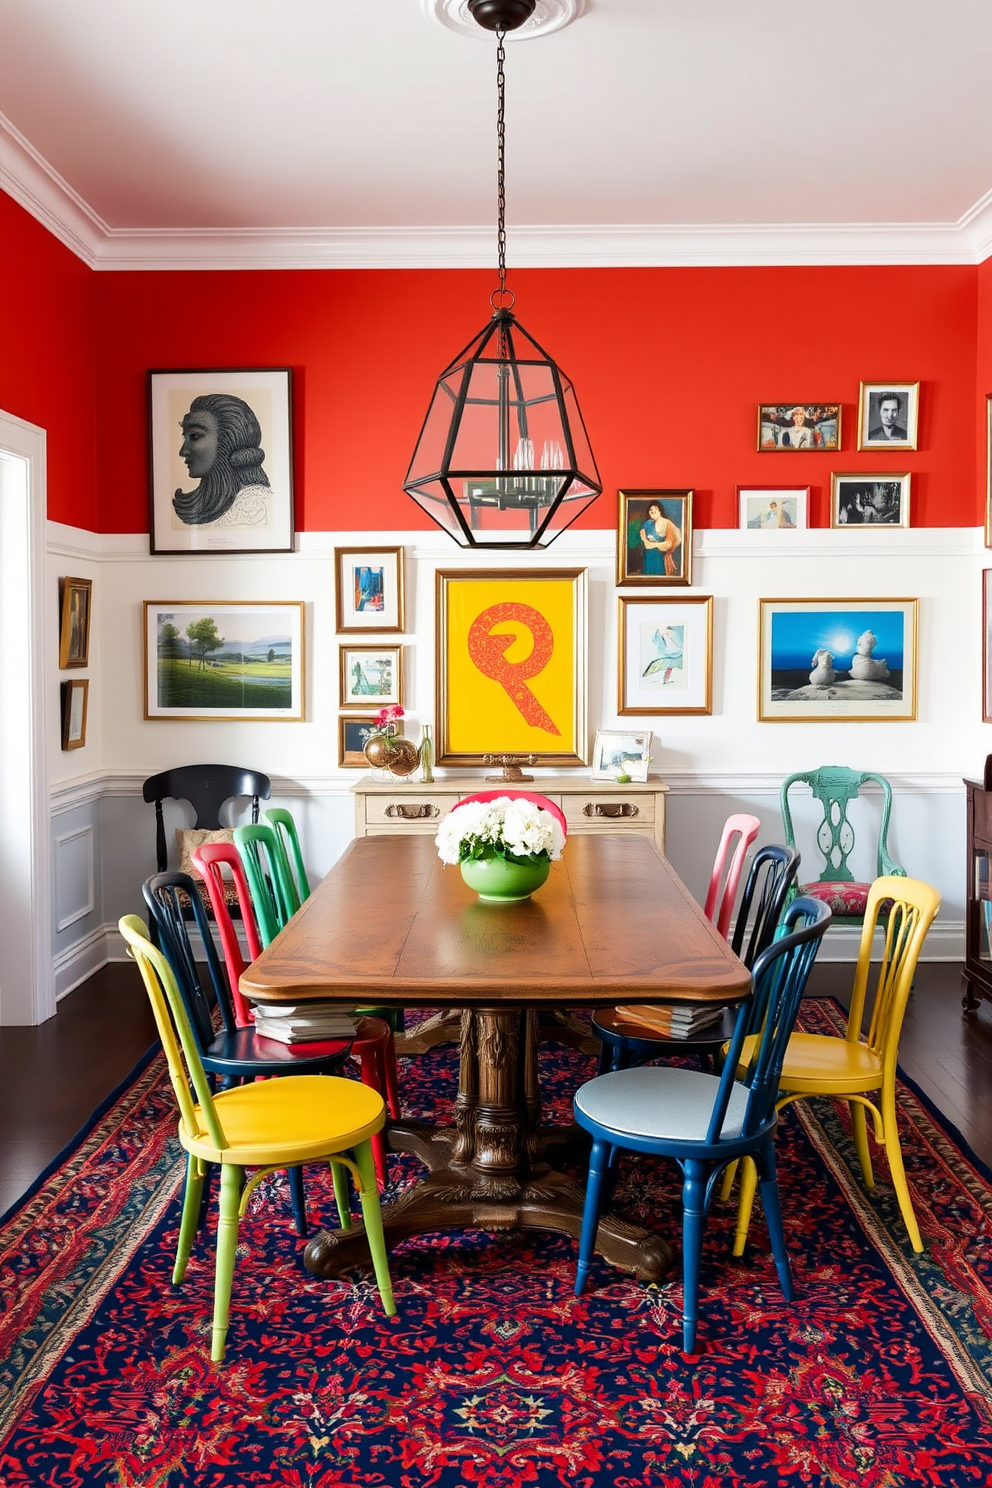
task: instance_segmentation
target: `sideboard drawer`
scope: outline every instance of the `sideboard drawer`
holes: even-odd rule
[[[655,821],[655,795],[647,793],[634,795],[618,790],[616,792],[600,793],[586,797],[579,795],[563,797],[563,806],[569,831],[592,830],[621,830],[625,828],[653,828]]]
[[[394,794],[365,796],[365,818],[368,827],[388,828],[395,831],[418,830],[435,830],[442,816],[446,814],[457,798],[454,794],[408,793],[398,791]]]

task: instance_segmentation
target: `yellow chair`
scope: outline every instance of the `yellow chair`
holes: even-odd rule
[[[197,1226],[204,1177],[209,1164],[220,1165],[221,1175],[211,1359],[219,1363],[224,1356],[239,1225],[254,1187],[269,1173],[307,1162],[329,1161],[342,1229],[351,1228],[346,1171],[351,1173],[357,1188],[380,1295],[387,1317],[395,1312],[370,1141],[385,1123],[383,1096],[363,1083],[327,1075],[296,1075],[246,1084],[212,1093],[170,964],[148,939],[144,922],[133,914],[119,920],[119,929],[139,967],[152,1007],[180,1111],[178,1137],[187,1154],[187,1180],[172,1284],[183,1281]],[[246,1183],[245,1168],[257,1169]]]
[[[924,940],[941,904],[940,894],[921,880],[891,875],[875,879],[868,894],[847,1029],[844,1037],[794,1032],[789,1039],[781,1074],[778,1110],[798,1099],[817,1095],[847,1099],[851,1114],[854,1140],[866,1187],[874,1187],[865,1111],[872,1113],[875,1141],[885,1148],[893,1184],[912,1247],[918,1253],[924,1249],[907,1184],[898,1131],[896,1105],[896,1071],[899,1039],[906,1005]],[[743,1254],[756,1184],[754,1165],[746,1159],[742,1172],[734,1255]],[[884,933],[884,946],[875,981],[875,993],[867,1035],[861,1033],[870,976],[873,936],[878,926]],[[751,1053],[746,1043],[740,1060],[745,1066]],[[723,1192],[728,1194],[733,1175],[728,1173]]]

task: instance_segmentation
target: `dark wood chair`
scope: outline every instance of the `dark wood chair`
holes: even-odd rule
[[[154,804],[156,816],[156,869],[159,874],[168,870],[168,847],[162,803],[168,799],[185,800],[192,806],[194,813],[193,829],[222,830],[221,811],[228,800],[239,798],[251,798],[251,821],[256,824],[259,818],[260,801],[270,799],[271,782],[268,776],[258,771],[228,765],[205,764],[179,767],[161,772],[145,780],[143,786],[143,800]]]

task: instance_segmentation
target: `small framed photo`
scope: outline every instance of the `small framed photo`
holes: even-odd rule
[[[920,382],[862,382],[860,386],[859,405],[858,450],[888,449],[917,450],[919,394]]]
[[[60,582],[60,632],[59,669],[83,668],[88,665],[92,592],[92,580],[65,576]]]
[[[146,601],[144,607],[145,719],[268,721],[302,721],[305,715],[304,603],[298,602]]]
[[[404,628],[403,547],[369,547],[363,549],[335,547],[336,610],[336,628],[338,633],[370,631],[403,633]]]
[[[613,731],[597,730],[592,761],[591,778],[595,780],[647,782],[653,731]]]
[[[618,650],[618,711],[619,715],[706,714],[712,713],[712,595],[680,598],[619,597]]]
[[[910,721],[917,716],[918,599],[763,599],[759,601],[759,721]]]
[[[365,742],[376,732],[375,713],[339,715],[339,736],[338,763],[341,768],[369,769],[369,762],[363,751]]]
[[[740,529],[770,531],[796,531],[807,527],[809,487],[763,486],[737,486]]]
[[[156,370],[148,372],[151,506],[150,547],[151,553],[290,552],[294,547],[292,467],[291,368]]]
[[[908,528],[910,524],[909,498],[910,494],[910,474],[845,474],[833,473],[831,479],[830,525],[834,529],[858,526],[884,526]]]
[[[618,491],[617,548],[617,586],[689,585],[691,581],[692,531],[691,519],[692,489],[633,489]]]
[[[397,645],[385,646],[367,646],[341,645],[340,650],[340,695],[342,707],[367,708],[371,705],[403,705],[403,647]]]
[[[758,450],[762,452],[835,451],[841,448],[841,405],[837,403],[819,403],[813,404],[786,403],[775,405],[758,405]]]
[[[85,746],[88,702],[89,679],[72,679],[61,684],[61,746],[63,751],[78,749]]]

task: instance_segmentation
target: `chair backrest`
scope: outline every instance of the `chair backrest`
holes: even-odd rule
[[[735,900],[748,848],[755,839],[760,829],[760,819],[748,814],[734,814],[726,820],[718,847],[703,911],[722,935],[727,938]],[[734,837],[738,839],[732,848]]]
[[[223,869],[229,870],[233,881],[250,961],[261,955],[262,946],[255,920],[249,887],[238,850],[233,843],[203,844],[193,849],[190,855],[192,864],[203,877],[221,942],[235,1018],[239,1027],[250,1027],[253,1021],[250,1008],[240,990],[239,981],[246,964],[227,898],[227,882]]]
[[[798,870],[801,855],[795,849],[780,845],[769,845],[760,849],[754,857],[744,889],[731,943],[731,947],[749,969],[753,967],[757,958],[773,941]]]
[[[283,850],[283,854],[291,870],[291,879],[296,890],[298,902],[297,907],[309,896],[311,891],[305,867],[297,828],[292,814],[284,808],[269,808],[263,814],[266,822],[272,826]]]
[[[784,934],[761,953],[753,967],[751,996],[741,1007],[722,1072],[707,1137],[709,1143],[718,1141],[737,1072],[744,1039],[750,1034],[757,1035],[754,1051],[742,1080],[750,1089],[740,1134],[745,1137],[755,1135],[770,1121],[775,1107],[783,1061],[812,964],[832,916],[828,906],[808,897],[797,897],[787,909],[783,918]]]
[[[179,871],[151,875],[143,884],[142,892],[154,926],[155,937],[170,965],[200,1052],[204,1052],[214,1037],[213,1010],[219,1006],[225,1031],[232,1034],[237,1026],[226,980],[221,969],[198,887],[192,877]],[[202,946],[210,984],[204,988],[199,972],[189,932],[185,909],[185,903],[190,903]]]
[[[234,832],[235,845],[241,857],[249,887],[256,921],[263,947],[267,947],[300,906],[292,884],[290,871],[280,842],[271,826],[261,824],[239,825]]]
[[[865,1042],[882,1060],[883,1072],[894,1077],[901,1025],[924,939],[940,907],[941,895],[927,883],[904,876],[889,875],[878,878],[871,885],[864,919],[846,1037],[851,1043]],[[880,920],[884,935],[882,957],[874,977],[875,992],[867,1035],[861,1033],[871,971],[873,935]]]
[[[471,802],[483,803],[502,798],[528,800],[553,815],[561,827],[563,834],[567,837],[567,824],[565,816],[561,808],[547,797],[537,792],[508,788],[477,792],[460,799],[456,804],[461,805]]]
[[[210,1084],[200,1058],[197,1044],[169,960],[148,940],[144,923],[134,914],[119,919],[119,929],[137,963],[152,1006],[154,1018],[168,1063],[170,1077],[180,1110],[183,1128],[191,1138],[209,1137],[215,1147],[221,1151],[229,1146],[213,1100]]]
[[[798,784],[808,785],[814,798],[822,805],[823,817],[816,830],[816,844],[824,859],[824,867],[819,876],[819,882],[855,882],[855,877],[847,863],[855,845],[855,834],[848,815],[849,807],[867,783],[877,785],[883,793],[875,872],[875,877],[895,873],[901,875],[904,871],[888,854],[887,839],[892,803],[891,788],[886,778],[874,772],[853,770],[847,767],[833,765],[791,775],[782,784],[780,799],[786,844],[796,846],[788,795],[791,788]]]
[[[260,800],[268,800],[271,793],[271,783],[268,776],[260,772],[227,765],[207,764],[179,767],[161,772],[146,779],[143,785],[143,800],[155,804],[156,822],[156,862],[158,871],[163,872],[167,869],[168,853],[162,801],[169,799],[183,799],[189,802],[194,812],[194,828],[217,829],[221,827],[220,814],[226,802],[232,798],[251,797],[252,822],[258,822]]]

